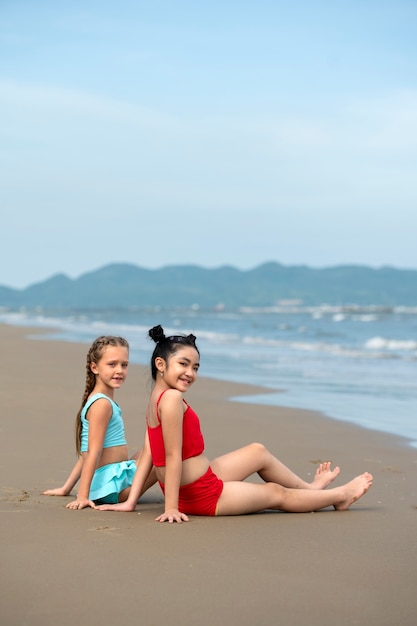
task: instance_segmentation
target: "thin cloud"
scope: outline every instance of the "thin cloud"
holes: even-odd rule
[[[74,115],[81,115],[131,123],[141,126],[146,126],[150,124],[159,128],[172,128],[178,125],[177,119],[165,113],[137,104],[106,96],[89,93],[79,89],[60,87],[42,84],[31,84],[4,80],[0,80],[0,87],[3,103],[18,105],[24,109],[33,110],[33,106],[39,111],[51,111]]]

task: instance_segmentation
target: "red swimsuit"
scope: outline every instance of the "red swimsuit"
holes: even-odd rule
[[[182,460],[184,460],[202,454],[204,450],[204,440],[201,432],[199,418],[190,406],[184,401],[187,407],[183,417],[183,431]],[[155,427],[148,426],[148,431],[151,450],[153,463],[157,467],[163,467],[166,465],[165,452],[162,429],[158,409],[160,401],[166,390],[161,393],[156,403],[157,417],[159,424]]]
[[[223,483],[209,468],[206,473],[194,482],[180,487],[179,492],[179,510],[187,514],[211,516],[216,515],[217,504],[223,489]],[[202,454],[204,450],[204,440],[201,432],[199,418],[190,406],[184,401],[187,407],[183,419],[183,435],[182,456],[183,460]],[[166,390],[159,396],[156,404],[157,410],[158,426],[154,427],[147,426],[148,433],[153,463],[156,467],[165,467],[165,450],[162,429],[158,411],[158,407],[162,396]],[[164,484],[160,482],[161,488],[164,494]]]

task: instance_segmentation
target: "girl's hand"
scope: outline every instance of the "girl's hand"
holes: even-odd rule
[[[189,521],[189,520],[186,514],[182,513],[175,509],[171,509],[166,511],[161,515],[156,518],[155,521],[162,522],[168,521],[170,523],[176,522],[178,523],[182,523],[182,521]]]
[[[73,509],[82,509],[87,507],[96,508],[96,506],[93,501],[87,499],[81,498],[77,498],[76,500],[71,502],[66,505],[66,508]]]

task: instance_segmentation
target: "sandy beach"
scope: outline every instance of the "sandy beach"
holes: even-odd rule
[[[70,511],[64,507],[70,498],[41,496],[43,490],[61,485],[75,461],[74,420],[84,390],[86,345],[39,340],[40,330],[0,325],[2,357],[0,467],[1,598],[0,613],[2,626],[39,626],[84,624],[160,626],[166,622],[188,625],[318,625],[415,626],[417,611],[417,450],[399,437],[359,428],[312,412],[234,402],[229,399],[258,391],[255,387],[200,378],[186,397],[200,416],[209,458],[254,441],[264,442],[271,451],[305,479],[312,477],[319,461],[331,460],[343,469],[335,484],[340,484],[367,470],[374,475],[374,487],[345,513],[329,510],[305,514],[266,512],[250,516],[215,518],[194,517],[182,525],[157,524],[154,519],[163,507],[159,486],[148,491],[134,513],[117,513],[92,510]],[[140,447],[144,431],[144,413],[150,380],[147,368],[131,364],[126,384],[115,396],[123,411],[130,452]]]

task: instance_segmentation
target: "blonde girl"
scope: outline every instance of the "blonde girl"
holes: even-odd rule
[[[128,497],[141,454],[139,451],[132,459],[128,459],[128,451],[121,409],[114,399],[114,392],[121,387],[127,376],[129,357],[129,344],[123,337],[101,336],[94,341],[87,354],[86,373],[86,385],[80,408],[76,417],[76,450],[79,458],[63,486],[59,488],[45,491],[44,495],[68,495],[79,480],[79,488],[77,498],[66,506],[70,509],[82,509],[89,506],[94,508],[98,504],[123,502]],[[145,480],[142,494],[156,479],[150,477],[151,467]]]

